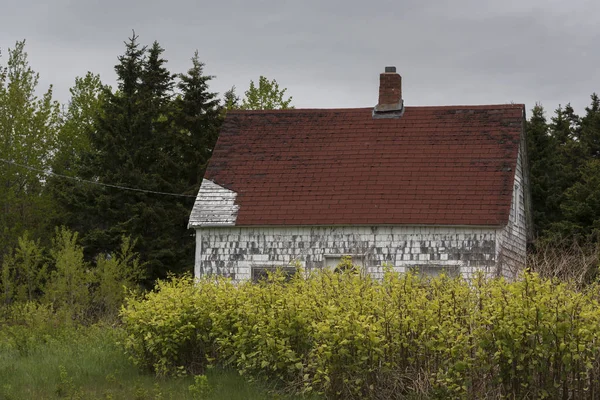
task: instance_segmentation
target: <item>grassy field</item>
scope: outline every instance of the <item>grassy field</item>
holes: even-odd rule
[[[246,383],[236,372],[214,369],[208,370],[206,374],[209,391],[192,377],[180,378],[158,379],[152,375],[142,373],[130,363],[117,342],[122,331],[108,327],[92,327],[86,328],[60,330],[54,334],[41,337],[29,337],[21,331],[0,330],[0,400],[25,399],[132,399],[136,400],[153,399],[241,399],[293,399],[272,393],[262,387]]]

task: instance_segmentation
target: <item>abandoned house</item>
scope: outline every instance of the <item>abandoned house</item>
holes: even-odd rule
[[[477,269],[491,275],[513,276],[525,264],[526,244],[531,234],[531,218],[524,130],[525,110],[522,104],[462,106],[404,106],[400,78],[392,66],[380,75],[379,102],[375,107],[350,109],[305,109],[228,112],[190,217],[189,226],[196,231],[195,275],[220,274],[238,280],[253,279],[278,266],[292,268],[299,265],[306,269],[335,267],[343,255],[351,255],[354,263],[375,276],[380,276],[386,264],[402,272],[412,267],[433,276],[442,270],[468,278]]]

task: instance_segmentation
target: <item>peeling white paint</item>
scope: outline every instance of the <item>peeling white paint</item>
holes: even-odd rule
[[[201,249],[196,259],[195,272],[197,277],[213,274],[224,275],[239,281],[251,278],[252,266],[293,265],[297,260],[308,270],[325,267],[328,258],[343,255],[359,255],[367,272],[378,278],[382,277],[384,266],[393,266],[398,272],[404,272],[411,267],[456,267],[465,278],[469,278],[475,271],[481,270],[490,275],[495,275],[497,266],[496,258],[497,228],[416,226],[288,226],[284,227],[209,227],[196,229],[197,249]]]
[[[202,183],[189,219],[188,228],[194,228],[210,226],[234,226],[237,218],[239,207],[235,202],[237,193],[221,186],[207,179],[203,179]]]

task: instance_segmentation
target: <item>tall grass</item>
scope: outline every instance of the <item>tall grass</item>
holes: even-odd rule
[[[240,399],[271,399],[275,397],[264,388],[248,384],[235,372],[215,369],[206,371],[209,391],[189,390],[196,383],[193,377],[161,379],[141,372],[130,363],[119,344],[123,336],[122,328],[96,325],[89,327],[73,327],[59,326],[53,334],[45,333],[29,341],[28,349],[15,344],[15,337],[11,335],[9,327],[5,326],[0,329],[0,400],[87,399],[134,399],[138,400],[153,399]],[[36,336],[32,329],[29,334]]]

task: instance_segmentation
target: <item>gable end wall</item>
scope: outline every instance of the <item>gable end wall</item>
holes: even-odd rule
[[[519,271],[525,267],[526,263],[527,223],[526,224],[527,217],[525,200],[526,196],[526,189],[528,182],[524,167],[524,146],[521,144],[518,155],[513,188],[513,197],[508,225],[498,231],[498,239],[497,246],[499,266],[499,273],[509,279],[515,279]]]

